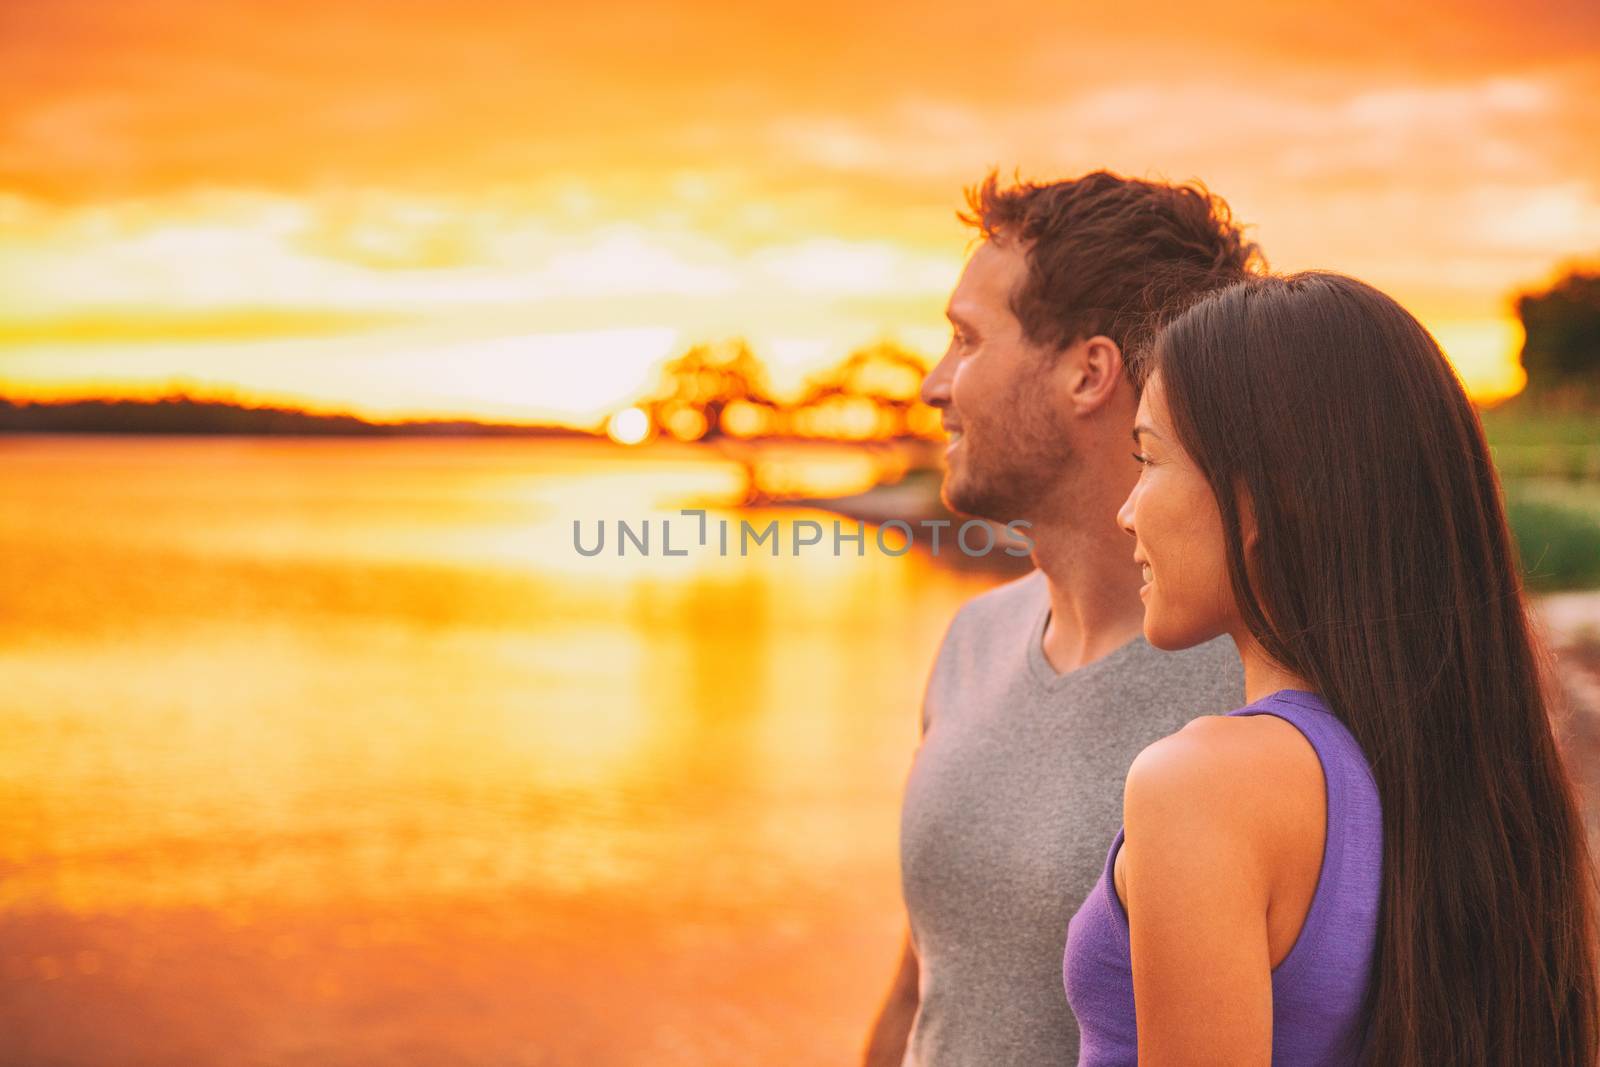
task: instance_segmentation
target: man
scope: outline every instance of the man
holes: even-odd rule
[[[971,213],[959,216],[982,236],[947,305],[953,342],[923,384],[923,400],[940,409],[950,438],[943,495],[951,510],[1003,522],[1027,520],[1037,569],[962,606],[943,641],[924,694],[921,739],[905,791],[901,838],[903,887],[910,923],[902,964],[867,1046],[868,1067],[994,1067],[1077,1063],[1078,1033],[1061,985],[1067,923],[1097,879],[1119,825],[1125,772],[1138,751],[1199,715],[1221,713],[1243,705],[1242,672],[1233,646],[1220,640],[1178,654],[1156,651],[1142,637],[1141,573],[1114,516],[1139,475],[1129,438],[1143,380],[1139,352],[1159,325],[1195,298],[1246,276],[1258,259],[1221,202],[1198,188],[1128,180],[1101,171],[1074,180],[1000,188],[994,174],[967,195]]]

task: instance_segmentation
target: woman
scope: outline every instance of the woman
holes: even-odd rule
[[[1531,632],[1495,473],[1476,415],[1436,342],[1400,305],[1365,284],[1335,274],[1312,273],[1247,281],[1204,300],[1171,324],[1156,345],[1135,428],[1141,477],[1118,515],[1145,569],[1146,639],[1171,650],[1229,633],[1243,659],[1248,705],[1227,716],[1206,716],[1140,754],[1126,780],[1123,831],[1112,844],[1105,875],[1069,925],[1064,977],[1083,1034],[1080,1067],[1175,1064],[1591,1067],[1598,1057],[1594,880],[1573,789],[1553,739],[1542,657]]]

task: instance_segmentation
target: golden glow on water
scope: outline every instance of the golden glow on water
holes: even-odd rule
[[[571,521],[668,521],[683,507],[707,507],[709,522],[832,517],[786,510],[738,511],[752,458],[681,445],[624,449],[607,443],[15,438],[0,441],[0,715],[7,741],[0,749],[0,1062],[492,1062],[623,1063],[743,1063],[782,1052],[787,1062],[835,1062],[852,1054],[900,934],[895,817],[927,667],[955,605],[993,579],[944,571],[923,556],[660,556],[577,555]],[[855,460],[818,449],[808,462],[847,483]],[[638,1008],[628,1029],[607,1024],[619,999]],[[842,979],[833,964],[845,950],[866,966]]]

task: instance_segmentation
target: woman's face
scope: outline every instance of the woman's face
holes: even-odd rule
[[[1117,516],[1120,526],[1135,538],[1135,559],[1143,565],[1145,582],[1139,593],[1145,605],[1144,633],[1150,644],[1169,651],[1191,647],[1225,633],[1237,635],[1242,630],[1226,567],[1221,515],[1209,483],[1177,441],[1171,428],[1161,375],[1153,375],[1143,392],[1136,416],[1134,435],[1142,473]]]

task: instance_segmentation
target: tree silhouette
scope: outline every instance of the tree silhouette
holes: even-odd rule
[[[696,345],[663,366],[659,390],[642,404],[654,424],[685,438],[713,438],[729,432],[729,414],[754,408],[773,418],[781,407],[770,395],[765,368],[742,338],[729,342]],[[698,428],[698,432],[680,432],[679,427]]]
[[[663,366],[656,392],[638,403],[658,430],[682,440],[796,436],[812,438],[865,441],[901,437],[938,437],[939,413],[921,402],[919,393],[926,370],[924,362],[911,351],[886,341],[856,350],[835,366],[811,377],[801,397],[789,406],[773,397],[764,366],[743,339],[713,344],[697,344]]]
[[[930,436],[936,432],[939,415],[920,401],[920,390],[927,368],[914,353],[890,342],[882,342],[854,351],[837,366],[813,378],[810,385],[795,406],[796,420],[801,426],[811,424],[846,437]]]
[[[14,401],[0,396],[0,433],[69,433],[350,436],[588,436],[588,432],[559,427],[479,422],[467,419],[430,419],[375,423],[349,414],[316,414],[290,408],[244,404],[229,400],[207,399],[178,394],[155,399],[96,398],[48,401]]]
[[[1521,359],[1531,387],[1553,391],[1568,388],[1600,388],[1600,272],[1591,273],[1575,271],[1566,274],[1544,292],[1521,294],[1515,303],[1526,333]]]

